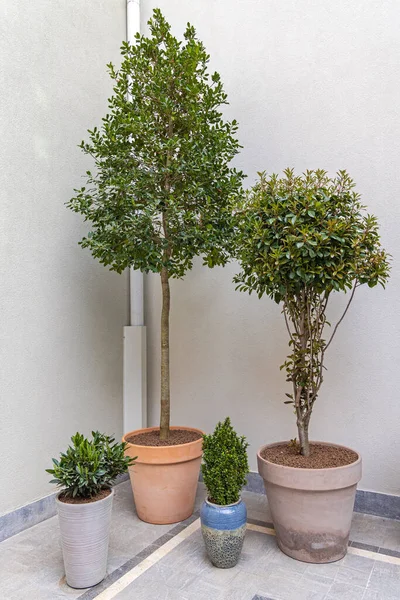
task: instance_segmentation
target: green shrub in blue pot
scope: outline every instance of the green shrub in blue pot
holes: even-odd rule
[[[247,452],[248,444],[244,436],[238,436],[231,424],[229,417],[223,422],[218,423],[212,435],[203,435],[203,462],[202,469],[203,479],[208,493],[207,498],[201,508],[201,522],[202,532],[208,556],[215,566],[221,568],[230,568],[235,566],[239,559],[243,544],[246,529],[247,513],[246,505],[241,498],[241,491],[246,482],[246,476],[249,471]]]

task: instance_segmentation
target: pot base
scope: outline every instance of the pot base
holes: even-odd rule
[[[276,532],[277,545],[282,552],[293,559],[303,562],[315,564],[322,564],[334,562],[340,560],[346,555],[348,546],[348,538],[342,538],[325,535],[317,535],[312,533],[287,531],[284,527],[278,526]]]
[[[246,523],[242,526],[234,530],[217,530],[201,525],[202,533],[208,557],[214,566],[218,568],[231,568],[237,565],[242,549],[246,530]]]

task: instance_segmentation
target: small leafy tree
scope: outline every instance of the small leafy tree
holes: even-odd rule
[[[133,459],[124,455],[126,443],[118,443],[111,437],[97,431],[92,433],[91,441],[78,432],[71,438],[72,444],[68,448],[65,453],[61,453],[59,460],[53,458],[53,468],[45,470],[54,477],[50,483],[54,483],[62,488],[65,496],[81,498],[90,498],[97,495],[101,490],[111,487],[118,476],[126,472],[129,466],[135,463]]]
[[[265,294],[280,303],[289,335],[291,352],[282,368],[286,369],[288,381],[292,383],[293,391],[286,403],[294,406],[301,454],[309,456],[309,423],[313,408],[322,384],[325,354],[353,299],[356,289],[364,284],[373,287],[378,284],[384,285],[389,275],[389,258],[380,243],[377,219],[365,211],[353,181],[345,171],[339,171],[336,177],[330,179],[324,170],[308,171],[302,176],[295,176],[293,170],[287,169],[281,179],[275,174],[269,177],[263,173],[238,210],[238,256],[242,270],[234,279],[239,290],[258,293],[259,298]],[[326,340],[326,326],[330,326],[325,313],[333,291],[350,291],[349,301],[342,315]]]
[[[211,502],[220,505],[227,505],[237,502],[240,498],[240,493],[246,482],[246,476],[249,471],[247,452],[248,444],[244,436],[238,436],[231,424],[228,416],[223,423],[219,421],[212,435],[203,435],[203,458],[202,471],[204,482],[208,491],[208,497]]]
[[[208,72],[209,57],[203,45],[196,37],[195,29],[188,23],[182,43],[175,38],[160,10],[156,9],[149,23],[151,37],[137,35],[134,45],[122,44],[122,64],[119,70],[109,63],[110,76],[115,81],[113,94],[109,100],[109,110],[101,128],[89,131],[90,143],[81,142],[82,151],[95,159],[95,172],[87,171],[87,183],[69,203],[70,208],[82,214],[91,224],[93,230],[80,242],[102,263],[119,273],[128,267],[160,274],[162,290],[161,339],[161,403],[160,436],[163,441],[169,437],[170,409],[169,345],[170,278],[182,278],[191,267],[194,256],[202,255],[207,266],[222,265],[228,260],[231,230],[229,202],[240,191],[243,174],[229,166],[240,147],[235,137],[238,123],[224,121],[220,107],[228,102],[219,74]]]

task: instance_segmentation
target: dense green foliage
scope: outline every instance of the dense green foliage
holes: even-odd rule
[[[229,200],[240,191],[243,175],[228,165],[240,148],[235,136],[237,123],[223,120],[220,107],[228,102],[219,74],[208,72],[209,57],[202,43],[197,39],[195,29],[188,23],[182,43],[171,34],[170,26],[157,8],[149,22],[150,37],[137,34],[135,44],[122,43],[122,66],[118,69],[109,63],[109,72],[114,84],[113,93],[109,101],[109,113],[104,117],[102,126],[89,131],[90,142],[81,142],[81,149],[95,160],[95,170],[87,172],[87,183],[68,204],[73,210],[82,214],[91,224],[91,233],[81,242],[102,263],[119,272],[130,266],[145,272],[161,272],[163,267],[167,268],[169,277],[182,277],[196,255],[203,254],[208,265],[221,264],[227,259],[227,240],[231,231],[228,207]]]
[[[308,455],[308,426],[313,406],[323,381],[324,355],[353,298],[355,290],[363,284],[373,287],[378,284],[384,285],[389,275],[389,258],[381,247],[377,219],[365,211],[353,181],[344,170],[331,179],[324,170],[308,171],[303,176],[295,176],[293,170],[287,169],[282,177],[260,173],[260,178],[237,209],[238,253],[241,271],[234,279],[239,290],[258,293],[259,297],[265,294],[283,305],[283,312],[290,337],[291,353],[283,366],[286,370],[289,382],[293,383],[293,391],[286,403],[294,405],[302,453]],[[328,325],[326,310],[332,291],[351,291],[350,298],[342,317],[333,329],[328,341],[324,336],[324,326]]]
[[[203,458],[202,471],[204,482],[208,491],[208,499],[212,502],[219,505],[226,505],[238,502],[241,490],[246,483],[246,476],[249,471],[247,452],[248,444],[244,436],[238,436],[231,424],[228,416],[223,423],[219,422],[212,435],[203,435]]]
[[[198,254],[209,267],[225,264],[229,258],[233,232],[230,204],[242,191],[243,174],[229,165],[241,147],[236,139],[237,123],[224,120],[220,108],[228,102],[219,74],[208,72],[209,56],[192,26],[188,23],[183,42],[174,37],[160,10],[155,9],[149,23],[150,37],[137,34],[134,44],[122,43],[122,63],[119,70],[109,63],[109,72],[114,84],[113,93],[109,100],[109,112],[103,119],[102,127],[89,130],[89,142],[81,142],[82,151],[94,160],[94,171],[87,171],[87,182],[68,203],[69,207],[90,222],[91,230],[81,242],[103,264],[118,272],[130,267],[146,272],[160,273],[163,299],[161,322],[161,407],[160,434],[162,439],[168,439],[170,416],[169,330],[170,297],[169,278],[183,278]]]
[[[61,453],[59,461],[53,458],[53,468],[45,470],[54,477],[51,481],[61,487],[66,496],[89,498],[96,495],[103,489],[112,486],[118,476],[126,472],[129,466],[133,465],[133,459],[124,455],[126,443],[116,443],[113,438],[98,432],[92,432],[92,440],[87,439],[81,433],[76,433],[71,439],[72,443],[65,453]]]

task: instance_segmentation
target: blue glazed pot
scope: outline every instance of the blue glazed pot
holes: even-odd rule
[[[223,506],[214,504],[205,499],[200,514],[202,531],[207,553],[211,561],[216,567],[223,568],[230,568],[235,566],[239,559],[243,544],[246,529],[247,513],[247,509],[245,504],[241,499],[236,503]]]

